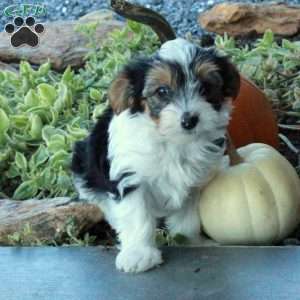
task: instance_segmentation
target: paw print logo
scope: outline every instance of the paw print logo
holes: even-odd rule
[[[39,35],[43,33],[45,30],[43,24],[37,23],[39,24],[35,24],[35,20],[34,18],[30,16],[26,18],[25,23],[23,18],[18,16],[19,17],[15,17],[13,22],[14,24],[10,23],[6,24],[5,29],[6,32],[10,35],[11,35],[11,45],[14,47],[19,47],[24,45],[28,45],[29,46],[34,47],[38,46],[39,42]]]

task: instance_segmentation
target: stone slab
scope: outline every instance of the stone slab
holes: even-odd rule
[[[187,300],[192,299],[253,300],[300,299],[300,247],[218,247],[186,248],[174,247],[164,248],[163,252],[166,263],[160,267],[151,271],[136,275],[128,275],[115,270],[114,261],[116,253],[115,249],[106,250],[99,247],[89,247],[85,248],[71,247],[4,248],[0,249],[0,299],[11,300],[66,300],[131,300],[142,299]]]

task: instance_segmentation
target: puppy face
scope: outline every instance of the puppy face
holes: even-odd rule
[[[220,55],[213,49],[203,49],[182,39],[177,39],[164,44],[154,58],[135,61],[127,65],[112,84],[109,94],[110,103],[116,114],[128,108],[134,113],[139,111],[149,115],[157,127],[159,133],[163,138],[179,143],[185,143],[191,141],[196,137],[206,139],[215,139],[214,134],[225,129],[228,123],[231,109],[231,100],[238,95],[240,79],[237,71],[227,58]]]

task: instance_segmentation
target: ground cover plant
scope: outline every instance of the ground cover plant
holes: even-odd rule
[[[73,143],[85,137],[93,123],[105,106],[107,88],[113,77],[122,65],[135,53],[146,54],[152,53],[158,44],[156,37],[150,30],[136,23],[129,22],[123,30],[112,33],[103,46],[99,50],[93,38],[97,23],[79,27],[78,31],[88,37],[91,50],[86,59],[86,66],[76,73],[68,67],[62,75],[52,71],[49,63],[45,63],[35,70],[26,62],[21,62],[19,73],[15,73],[7,71],[0,71],[0,171],[2,175],[0,179],[0,186],[1,196],[21,200],[36,197],[72,196],[73,190],[69,168]]]
[[[88,37],[90,50],[84,68],[75,72],[69,68],[62,74],[52,71],[49,63],[44,64],[38,68],[34,68],[26,62],[22,62],[18,73],[7,71],[0,71],[0,170],[2,175],[0,179],[0,186],[1,196],[20,200],[36,197],[72,196],[74,193],[69,168],[73,143],[85,137],[95,120],[102,113],[106,100],[106,91],[110,82],[121,66],[133,56],[153,53],[159,44],[155,35],[148,27],[132,22],[128,22],[126,27],[120,31],[113,32],[108,38],[105,44],[100,47],[95,43],[94,34],[96,27],[100,24],[94,23],[79,27],[78,31]],[[299,125],[300,115],[300,42],[292,42],[287,40],[275,41],[272,32],[267,31],[263,37],[250,45],[238,47],[233,39],[226,37],[217,37],[215,41],[217,47],[228,54],[245,76],[255,81],[266,93],[272,101],[274,109],[278,114],[283,123],[287,115],[290,119],[286,126],[292,128]]]
[[[216,39],[216,45],[219,49],[223,49],[231,57],[233,61],[239,68],[242,74],[251,79],[262,88],[272,102],[275,110],[284,110],[290,115],[300,118],[300,59],[300,41],[292,42],[286,39],[282,39],[281,41],[275,40],[273,33],[267,30],[264,37],[258,40],[251,45],[247,45],[241,48],[237,47],[234,40],[226,35],[224,37],[218,36]]]

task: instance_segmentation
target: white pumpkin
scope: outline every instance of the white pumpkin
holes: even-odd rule
[[[222,244],[250,245],[257,244],[266,245],[279,241],[286,237],[296,228],[300,221],[300,180],[296,172],[289,162],[278,152],[273,148],[264,144],[254,143],[236,150],[243,160],[232,166],[228,166],[228,156],[224,158],[227,162],[227,166],[217,174],[201,193],[199,206],[202,228],[214,240]]]

